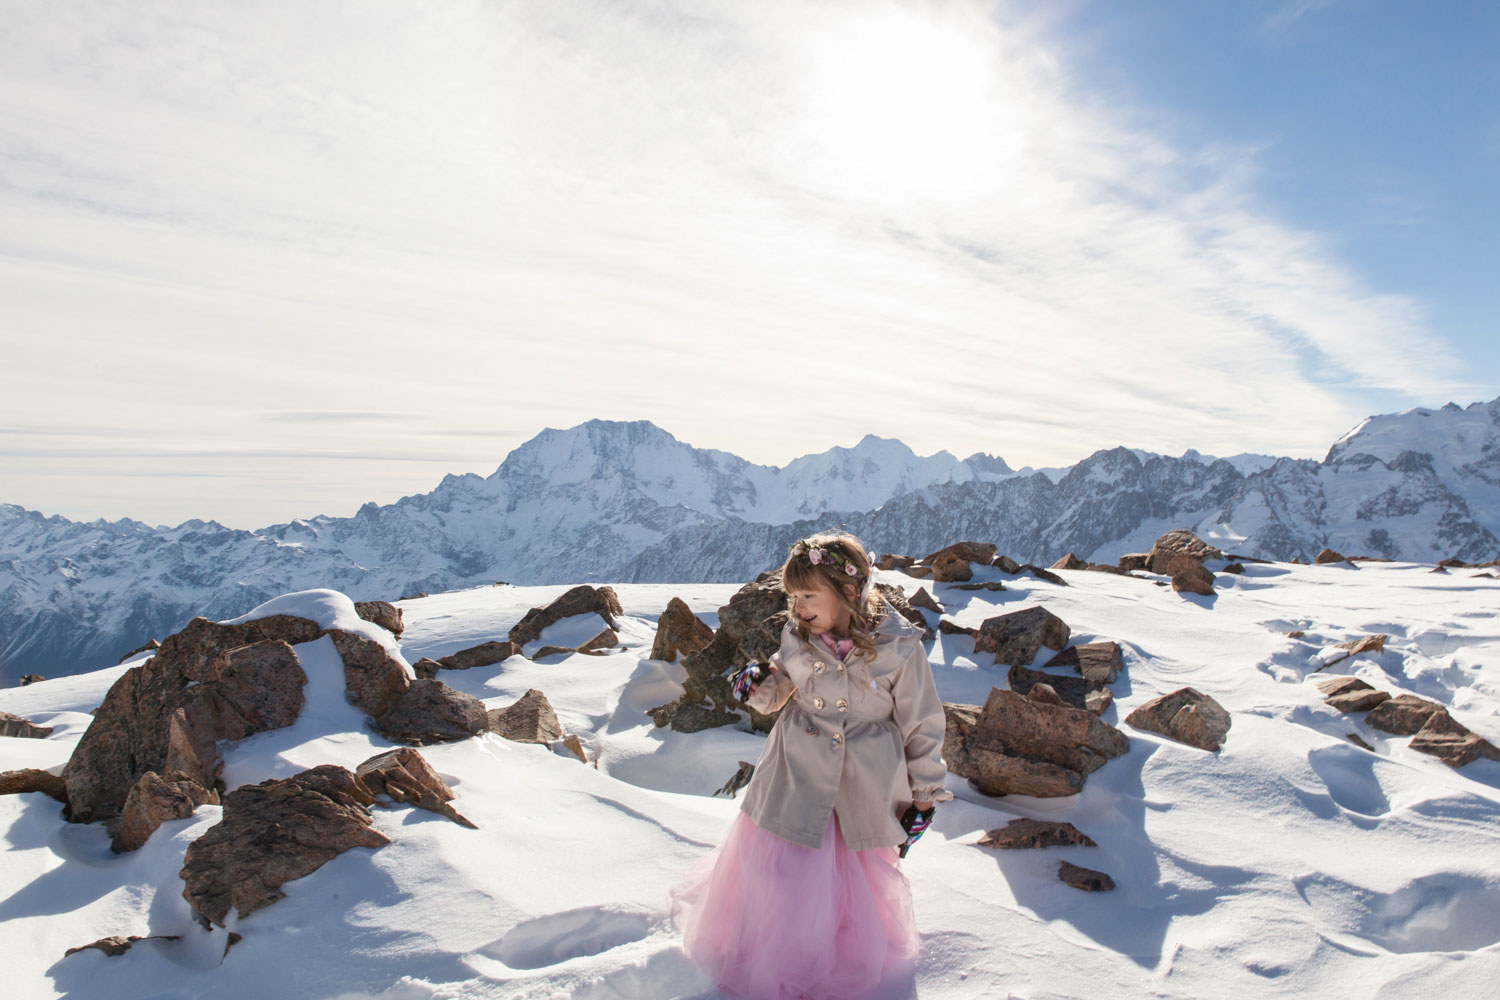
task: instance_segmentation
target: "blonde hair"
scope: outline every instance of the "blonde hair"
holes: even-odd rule
[[[850,636],[858,653],[868,659],[875,657],[874,629],[882,617],[878,596],[870,584],[872,569],[870,557],[859,541],[847,533],[830,531],[818,533],[794,543],[781,571],[782,585],[787,592],[790,619],[799,637],[807,642],[810,634],[806,625],[796,613],[792,590],[813,591],[823,587],[830,588],[850,613]],[[851,586],[857,595],[851,599],[844,588]]]

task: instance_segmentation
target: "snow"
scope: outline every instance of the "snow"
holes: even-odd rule
[[[935,591],[961,624],[1040,603],[1070,623],[1075,641],[1117,640],[1127,664],[1106,717],[1130,736],[1131,750],[1093,774],[1081,794],[1063,799],[985,798],[954,775],[933,828],[902,865],[912,881],[923,945],[915,993],[925,999],[1106,996],[1201,997],[1488,995],[1500,970],[1500,765],[1480,761],[1457,771],[1323,704],[1315,679],[1352,673],[1385,690],[1437,699],[1480,735],[1500,742],[1500,630],[1493,613],[1500,583],[1404,562],[1346,567],[1249,564],[1242,576],[1220,574],[1216,596],[1186,598],[1146,580],[1066,570],[1067,588],[980,567],[975,579],[1002,579],[1005,592]],[[225,931],[205,932],[192,923],[177,874],[187,845],[220,818],[215,805],[159,829],[140,852],[115,857],[101,827],[64,824],[56,803],[38,794],[0,797],[0,940],[11,997],[336,998],[716,998],[716,991],[682,954],[666,915],[666,887],[722,836],[739,803],[710,796],[764,740],[734,727],[691,735],[656,729],[644,712],[679,693],[682,667],[648,659],[656,618],[674,595],[709,620],[739,585],[619,585],[621,648],[604,655],[519,659],[438,677],[498,708],[539,687],[585,746],[591,763],[490,735],[420,751],[451,784],[475,831],[415,808],[376,809],[375,825],[394,840],[381,850],[353,849],[285,888],[288,897],[233,924],[243,939],[224,956]],[[339,659],[327,637],[294,647],[309,677],[305,711],[294,726],[223,746],[231,785],[285,775],[318,763],[354,765],[388,746],[343,699]],[[504,635],[522,615],[568,588],[487,586],[405,602],[404,658],[441,655]],[[48,740],[0,740],[1,767],[60,767],[122,666],[0,691],[0,709],[63,727]],[[1213,755],[1122,724],[1137,704],[1187,684],[1216,697],[1233,715],[1224,750]],[[930,649],[938,689],[948,701],[977,703],[1006,676],[963,635],[940,635]],[[998,852],[975,847],[980,835],[1018,815],[1070,820],[1100,847]],[[358,632],[348,597],[311,590],[270,601],[253,614],[288,613]],[[1111,873],[1116,891],[1084,895],[1055,879],[1062,859]],[[112,934],[178,934],[181,941],[143,941],[119,958],[63,950]],[[1379,631],[1390,636],[1385,648],[1318,668],[1335,644]],[[1356,748],[1345,734],[1360,734],[1377,752]],[[934,586],[887,572],[885,582]]]

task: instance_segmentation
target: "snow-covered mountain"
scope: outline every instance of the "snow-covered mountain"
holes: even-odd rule
[[[1016,559],[1046,563],[1069,551],[1100,562],[1144,548],[1166,528],[1187,526],[1224,548],[1266,558],[1309,557],[1326,545],[1347,553],[1417,560],[1492,558],[1500,547],[1500,409],[1500,400],[1370,418],[1335,443],[1323,462],[1249,455],[1217,460],[1191,451],[1178,459],[1125,448],[1101,451],[1068,469],[1018,473],[994,456],[917,455],[899,441],[868,436],[856,445],[798,458],[782,468],[756,465],[729,453],[691,447],[649,422],[590,421],[568,430],[547,429],[512,452],[492,476],[448,476],[430,493],[362,507],[352,518],[317,517],[249,532],[200,521],[159,529],[130,520],[81,523],[0,504],[0,683],[31,672],[57,677],[113,658],[146,640],[175,630],[194,614],[229,618],[277,594],[315,587],[330,587],[368,600],[496,582],[743,580],[778,562],[789,542],[813,530],[842,524],[877,550],[919,554],[960,539],[990,540]]]

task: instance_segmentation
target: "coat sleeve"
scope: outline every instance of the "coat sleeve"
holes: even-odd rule
[[[795,691],[797,687],[787,674],[779,652],[772,655],[770,663],[777,670],[760,683],[746,700],[746,704],[761,714],[769,714],[780,709]]]
[[[893,679],[894,718],[903,739],[912,799],[920,801],[943,801],[953,797],[944,789],[947,770],[940,756],[946,731],[946,719],[942,703],[938,695],[927,658],[920,642],[913,642],[913,652],[901,665]]]

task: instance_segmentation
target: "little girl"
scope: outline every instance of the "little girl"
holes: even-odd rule
[[[736,678],[736,688],[758,712],[783,710],[764,747],[738,815],[720,846],[696,864],[673,894],[673,917],[684,932],[684,950],[729,994],[766,1000],[848,1000],[910,976],[918,946],[909,885],[896,860],[930,823],[936,801],[948,799],[941,755],[945,717],[918,631],[873,590],[871,560],[853,536],[823,532],[794,544],[781,572],[791,615],[769,666],[751,665]]]

